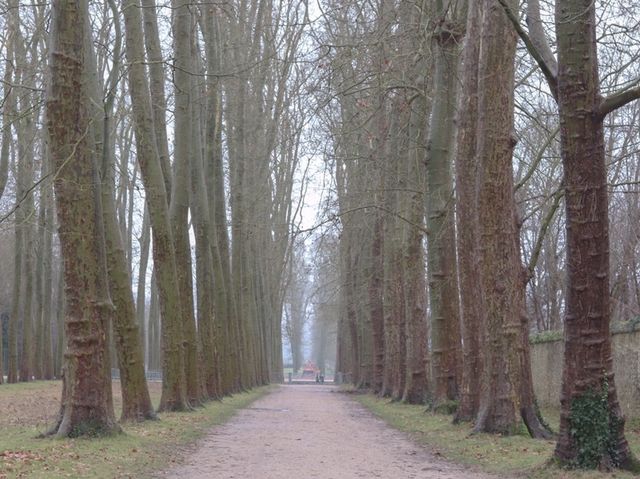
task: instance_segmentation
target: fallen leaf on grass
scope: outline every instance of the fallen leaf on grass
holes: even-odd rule
[[[0,456],[6,461],[20,462],[31,461],[41,461],[45,458],[37,454],[30,451],[4,451],[0,452]]]

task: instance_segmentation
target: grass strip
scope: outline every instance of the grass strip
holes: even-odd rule
[[[408,433],[413,440],[428,447],[436,456],[499,476],[538,479],[624,479],[638,477],[626,472],[619,471],[611,472],[563,470],[549,464],[555,444],[554,440],[548,441],[531,439],[526,432],[512,436],[505,436],[485,434],[470,434],[471,428],[469,424],[453,424],[451,415],[434,414],[426,411],[424,406],[404,404],[400,402],[394,402],[369,394],[353,394],[355,399],[374,414],[396,429]],[[640,422],[634,421],[627,425],[627,437],[636,455],[640,454]],[[558,410],[545,410],[545,417],[556,430],[558,426]]]
[[[37,439],[38,430],[35,426],[5,427],[0,434],[0,479],[19,478],[49,479],[54,478],[141,478],[150,477],[152,473],[166,468],[178,462],[183,453],[214,426],[225,422],[240,409],[246,407],[269,391],[270,387],[262,387],[251,391],[211,402],[190,412],[159,414],[160,420],[123,425],[124,433],[112,437],[85,439]]]

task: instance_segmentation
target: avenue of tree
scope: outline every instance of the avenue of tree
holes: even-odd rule
[[[117,368],[122,385],[122,422],[156,419],[145,380],[148,370],[162,371],[161,411],[188,411],[210,400],[283,379],[285,344],[295,371],[303,366],[305,336],[312,335],[311,356],[323,372],[331,365],[337,377],[381,396],[451,413],[478,432],[554,437],[536,407],[530,359],[530,332],[565,331],[560,428],[554,458],[571,467],[639,469],[627,442],[616,392],[610,336],[612,322],[635,323],[640,316],[639,230],[640,115],[640,3],[617,0],[476,0],[328,0],[187,2],[143,0],[53,0],[51,4],[2,0],[0,4],[0,318],[0,382],[63,378],[60,416],[49,434],[61,437],[118,432],[111,390],[112,370]]]

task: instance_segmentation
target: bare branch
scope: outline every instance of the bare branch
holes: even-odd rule
[[[539,150],[536,156],[529,169],[522,179],[518,182],[513,191],[517,191],[526,184],[526,183],[533,175],[544,157],[544,153],[549,146],[555,139],[561,128],[557,127],[551,134],[549,134],[545,142]]]
[[[611,95],[603,99],[599,107],[599,115],[603,118],[610,113],[615,110],[635,100],[640,98],[640,86],[635,86],[637,87],[622,90]]]
[[[527,15],[526,20],[529,30],[529,34],[532,42],[548,67],[553,77],[557,78],[558,70],[558,66],[557,61],[548,43],[542,24],[540,13],[540,5],[539,0],[527,0]]]
[[[416,229],[425,235],[429,234],[428,230],[423,226],[412,221],[401,214],[379,205],[370,204],[357,207],[355,207],[337,214],[331,214],[328,218],[323,220],[308,228],[302,229],[298,229],[292,233],[295,236],[312,232],[317,229],[325,225],[335,223],[338,219],[351,213],[366,210],[378,210],[397,218],[412,227]]]
[[[531,55],[537,63],[545,77],[555,99],[557,100],[557,66],[556,64],[555,74],[553,67],[546,62],[544,56],[538,49],[535,43],[523,28],[517,16],[511,9],[506,0],[498,0],[517,33]]]
[[[542,249],[544,239],[556,213],[559,208],[561,200],[564,196],[564,189],[562,187],[553,194],[553,201],[541,223],[536,243],[533,249],[529,263],[527,266],[528,281],[533,277],[534,271]]]

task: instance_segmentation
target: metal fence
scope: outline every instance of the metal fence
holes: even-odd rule
[[[147,370],[145,373],[146,379],[149,381],[162,381],[162,370]],[[116,380],[120,380],[120,370],[117,368],[112,368],[111,375],[112,379]]]

